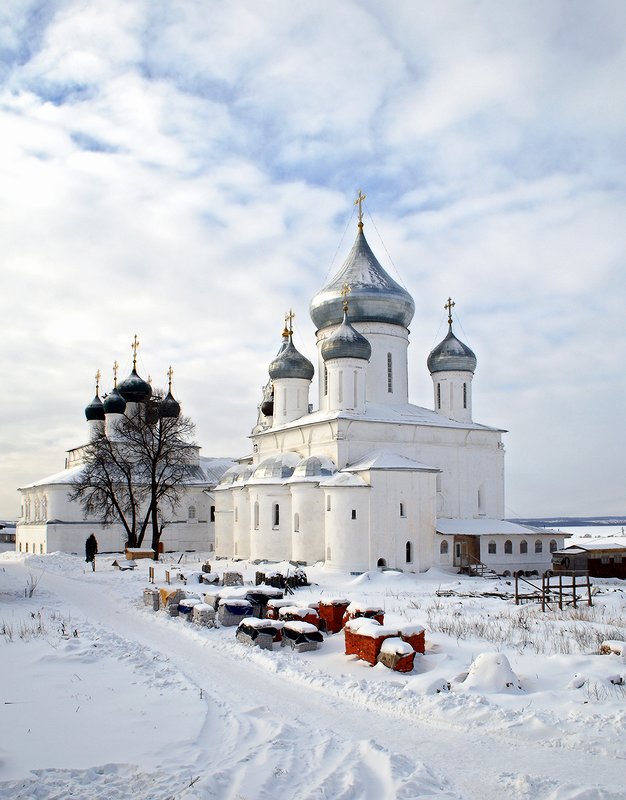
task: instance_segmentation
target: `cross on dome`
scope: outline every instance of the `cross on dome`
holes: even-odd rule
[[[113,367],[114,383],[114,388],[117,388],[117,377],[118,373],[119,365],[117,361],[114,361]]]
[[[450,327],[452,324],[452,309],[455,305],[455,302],[449,297],[447,302],[444,306],[444,307],[448,312],[448,323]]]
[[[138,338],[136,333],[133,340],[131,347],[133,351],[133,369],[137,368],[136,367],[137,351],[140,345]]]
[[[101,374],[99,369],[98,369],[95,375],[96,387],[96,395],[98,394],[99,390],[99,385],[101,377]]]
[[[170,365],[167,372],[168,380],[168,392],[171,392],[173,374],[173,370],[171,366],[172,365]]]
[[[358,195],[355,201],[354,200],[354,205],[358,205],[358,226],[361,230],[363,227],[363,219],[362,206],[363,202],[366,198],[366,195],[362,193],[362,189],[359,189]]]
[[[343,311],[347,313],[348,309],[348,298],[347,300],[348,295],[351,291],[351,287],[346,283],[344,283],[340,293],[343,298]]]

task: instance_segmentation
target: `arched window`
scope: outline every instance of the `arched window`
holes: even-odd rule
[[[413,559],[412,548],[412,544],[409,540],[408,542],[407,540],[405,548],[406,552],[406,563],[412,563]]]
[[[325,364],[324,369],[324,395],[327,396],[328,394],[328,370]]]
[[[329,494],[327,497],[326,508],[326,510],[329,511],[331,510],[331,498]]]
[[[525,540],[521,540],[520,545],[520,554],[527,554],[528,550],[528,542]]]
[[[195,506],[191,505],[188,508],[188,520],[192,520],[196,518],[196,510]]]
[[[377,562],[377,567],[380,568],[385,567],[387,566],[386,561],[384,558],[379,558]]]
[[[278,503],[273,504],[273,525],[274,527],[278,527],[280,523],[280,508]]]
[[[238,522],[238,508],[237,505],[234,509],[234,522]]]
[[[387,383],[388,393],[393,393],[393,374],[392,355],[389,351],[387,354]]]
[[[539,554],[543,552],[543,545],[541,540],[537,539],[535,542],[535,554]]]
[[[557,549],[557,544],[556,540],[551,540],[549,544],[549,549],[550,553],[554,553]]]
[[[338,402],[341,403],[343,402],[343,370],[338,370]]]
[[[443,555],[447,555],[449,551],[449,545],[448,541],[444,539],[444,540],[441,541],[440,548],[440,554]]]
[[[357,518],[357,513],[356,509],[352,509],[351,514],[351,518],[352,520],[356,520]]]
[[[254,529],[257,530],[259,529],[259,505],[258,501],[255,501],[254,506]]]
[[[508,555],[512,554],[513,550],[513,548],[511,540],[506,540],[504,544],[504,553]]]
[[[296,512],[294,515],[294,532],[299,532],[300,528],[299,523],[299,513]]]
[[[491,540],[488,544],[488,554],[493,555],[497,554],[497,546],[495,541]]]
[[[331,561],[331,547],[329,546],[327,546],[326,551],[326,559],[327,561]]]
[[[485,488],[482,484],[478,489],[477,495],[477,499],[478,511],[480,514],[484,514],[485,510],[486,493]]]

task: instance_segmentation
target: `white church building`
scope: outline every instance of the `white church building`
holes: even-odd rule
[[[356,573],[387,566],[417,573],[436,565],[468,570],[489,568],[501,574],[549,569],[552,552],[563,545],[564,535],[504,521],[504,450],[501,429],[477,423],[472,417],[472,386],[477,356],[453,334],[452,302],[448,300],[448,334],[430,354],[427,363],[433,382],[434,409],[409,404],[408,362],[409,328],[415,309],[411,295],[386,273],[365,239],[360,203],[358,230],[353,247],[339,272],[312,299],[309,312],[317,330],[318,410],[309,403],[315,366],[294,347],[289,314],[280,349],[269,365],[269,379],[252,434],[253,456],[225,472],[215,490],[215,552],[220,557],[271,561],[324,562],[327,567]]]

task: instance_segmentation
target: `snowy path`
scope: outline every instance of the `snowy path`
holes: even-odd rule
[[[114,780],[135,782],[134,796],[168,797],[260,800],[281,795],[286,798],[336,798],[340,800],[380,800],[386,798],[456,798],[486,800],[545,798],[549,800],[615,800],[623,796],[626,761],[595,753],[591,775],[587,753],[577,751],[556,735],[548,748],[518,727],[499,728],[497,734],[467,726],[462,717],[439,719],[413,708],[409,717],[399,696],[396,705],[355,703],[348,691],[343,698],[337,683],[304,686],[294,682],[280,670],[270,673],[247,656],[238,658],[236,649],[213,647],[210,636],[202,639],[175,621],[131,607],[96,583],[48,572],[45,587],[90,622],[111,629],[131,645],[169,655],[168,666],[184,673],[202,692],[207,701],[207,716],[194,748],[186,750],[189,763],[179,764],[178,777],[168,768],[169,779],[149,793],[147,776],[102,774],[102,794],[91,792],[88,797],[113,797]],[[190,788],[183,788],[192,777],[198,779]]]

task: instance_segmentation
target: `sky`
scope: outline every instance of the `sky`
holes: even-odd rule
[[[478,355],[473,391],[474,420],[506,429],[506,516],[625,514],[626,374],[625,305],[626,5],[620,0],[506,3],[492,1],[419,3],[408,0],[300,3],[137,0],[5,0],[0,9],[0,296],[2,307],[0,426],[0,519],[19,515],[18,487],[63,469],[65,451],[86,441],[84,408],[94,395],[94,373],[101,370],[103,392],[112,389],[112,363],[119,361],[121,379],[132,369],[132,336],[140,337],[138,372],[163,387],[170,364],[174,371],[174,393],[196,424],[204,456],[246,456],[267,369],[279,345],[285,311],[294,309],[294,344],[315,363],[314,327],[308,315],[309,299],[342,264],[357,232],[354,199],[361,188],[365,194],[365,235],[386,270],[410,291],[416,302],[409,352],[410,401],[432,408],[432,383],[426,367],[428,353],[446,333],[444,302],[455,299],[455,331]]]

